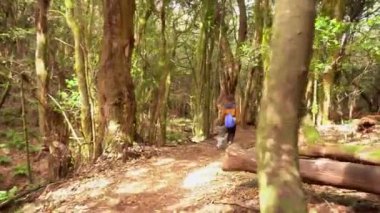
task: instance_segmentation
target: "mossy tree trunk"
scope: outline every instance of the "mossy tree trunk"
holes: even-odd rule
[[[98,137],[96,141],[94,160],[100,156],[103,151],[114,153],[123,153],[123,158],[126,159],[127,148],[133,144],[135,133],[135,118],[136,106],[134,90],[134,85],[132,80],[131,71],[132,63],[131,63],[134,44],[134,24],[135,0],[104,0],[104,13],[103,44],[101,58],[101,65],[97,77],[97,83],[99,98],[99,118]]]
[[[336,73],[338,69],[339,65],[339,61],[340,61],[344,51],[338,50],[332,57],[332,64],[327,66],[322,76],[323,100],[321,104],[321,120],[322,124],[329,123],[329,113],[331,109],[332,101],[332,90],[334,85]],[[346,0],[324,0],[322,3],[322,13],[327,16],[338,21],[343,21],[346,11],[345,13],[346,4]],[[345,43],[343,43],[341,49],[344,49]],[[338,35],[338,37],[345,36],[344,35]]]
[[[81,128],[85,143],[89,149],[89,156],[92,156],[92,148],[91,143],[93,142],[92,127],[92,123],[91,108],[90,101],[89,90],[86,71],[84,66],[85,58],[84,52],[82,47],[84,46],[84,40],[81,28],[78,22],[78,19],[75,14],[75,5],[73,0],[65,0],[66,12],[66,20],[73,34],[74,40],[74,46],[75,52],[74,59],[75,61],[74,68],[78,81],[78,86],[80,98],[81,118]]]
[[[275,13],[273,31],[271,60],[264,89],[263,98],[260,109],[257,139],[258,172],[260,203],[261,212],[306,212],[306,205],[299,172],[297,143],[298,139],[298,130],[300,123],[300,109],[306,86],[313,41],[315,12],[315,1],[291,0],[280,0],[275,2]]]
[[[65,177],[69,173],[70,165],[70,152],[68,148],[68,139],[69,135],[66,126],[63,121],[63,116],[59,113],[53,110],[53,108],[49,103],[48,99],[49,95],[49,78],[50,74],[47,68],[47,14],[50,2],[49,0],[37,0],[36,23],[36,44],[35,61],[37,80],[37,94],[39,114],[39,121],[40,133],[43,139],[44,144],[49,148],[48,164],[49,168],[49,180],[56,180]]]
[[[258,108],[260,96],[259,98],[260,93],[261,94],[260,90],[262,89],[262,83],[261,85],[263,71],[262,58],[261,54],[259,54],[256,59],[249,71],[248,78],[245,87],[244,94],[244,98],[242,102],[241,111],[241,123],[244,128],[248,120],[252,120],[247,118],[248,114],[249,107],[254,108],[254,112],[255,116]],[[254,49],[260,49],[263,35],[264,16],[265,10],[263,6],[263,0],[256,0],[254,6],[254,37],[252,45]],[[254,117],[253,120],[256,120],[254,115],[250,117]]]
[[[205,0],[202,2],[203,6],[203,18],[199,41],[197,49],[197,66],[194,72],[193,85],[193,98],[192,102],[193,120],[193,135],[194,133],[193,141],[199,142],[208,137],[210,133],[211,113],[211,95],[212,91],[211,74],[212,76],[211,68],[214,45],[214,34],[215,22],[214,22],[216,2],[211,0]]]
[[[157,94],[151,120],[149,132],[149,141],[151,142],[156,141],[156,145],[161,146],[166,143],[166,115],[167,101],[169,93],[168,93],[170,85],[170,71],[168,51],[166,36],[166,11],[169,0],[161,0],[160,15],[161,28],[160,31],[160,53],[159,66],[160,72],[159,85],[156,92]],[[176,40],[176,38],[173,39]]]

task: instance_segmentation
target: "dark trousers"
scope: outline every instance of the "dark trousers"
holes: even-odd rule
[[[228,133],[227,138],[227,142],[231,142],[232,143],[234,139],[236,130],[236,124],[234,127],[228,128],[227,129],[227,135]]]

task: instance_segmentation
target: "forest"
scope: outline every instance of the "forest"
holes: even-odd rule
[[[380,2],[376,0],[138,0],[0,0],[0,212],[264,212],[380,212],[380,76]]]

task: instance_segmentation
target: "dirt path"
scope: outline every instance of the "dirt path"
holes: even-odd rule
[[[162,153],[157,157],[123,164],[119,162],[114,164],[95,168],[85,174],[68,181],[60,185],[46,188],[36,201],[26,205],[22,208],[22,212],[144,212],[257,212],[258,206],[258,195],[255,174],[243,173],[231,173],[223,172],[220,167],[223,151],[216,149],[214,140],[210,140],[203,143],[169,148],[163,148]],[[334,193],[336,188],[311,186],[306,185],[310,206],[318,205],[328,209],[332,207],[343,210],[337,212],[350,212],[344,205],[354,199],[367,202],[368,197],[362,198],[350,195],[350,190],[343,195]],[[253,130],[238,130],[236,142],[246,147],[251,145],[254,140]]]

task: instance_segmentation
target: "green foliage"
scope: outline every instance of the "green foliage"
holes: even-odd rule
[[[79,116],[80,98],[79,92],[78,89],[78,83],[76,75],[72,75],[72,77],[68,79],[66,79],[66,83],[67,89],[59,92],[59,102],[62,106],[64,110],[65,111],[69,111],[74,113],[74,114]]]
[[[11,158],[8,156],[0,156],[0,165],[9,165],[11,162]]]
[[[261,54],[260,49],[258,44],[257,47],[252,47],[252,44],[248,42],[244,42],[240,47],[239,50],[240,57],[244,65],[245,64],[251,66],[256,66],[259,64],[260,54]]]
[[[41,151],[43,147],[41,146],[43,145],[38,144],[34,145],[30,144],[29,149],[30,153],[37,153]]]
[[[332,57],[336,51],[340,48],[341,36],[348,28],[350,26],[346,23],[341,22],[334,19],[330,19],[329,17],[317,16],[315,23],[315,27],[314,50],[314,59],[312,63],[313,70],[316,72],[321,73],[325,70],[326,66],[330,65],[333,59]]]
[[[14,186],[14,187],[7,191],[0,191],[0,202],[2,202],[10,199],[14,197],[16,194],[18,190],[17,186]]]
[[[13,176],[27,176],[28,174],[28,172],[27,165],[23,164],[19,165],[17,165],[17,166],[13,168]]]
[[[339,147],[346,152],[351,153],[349,154],[354,154],[364,149],[365,148],[364,146],[356,145],[346,145]]]
[[[0,33],[0,41],[3,40],[12,41],[16,41],[21,39],[25,39],[35,34],[35,28],[27,28],[13,27],[9,29],[7,30],[9,31],[2,33]]]
[[[12,129],[8,129],[5,133],[5,137],[7,141],[5,145],[5,147],[21,150],[25,148],[26,145],[24,140],[23,135],[21,132],[18,132]]]
[[[318,141],[321,137],[320,134],[316,128],[312,125],[307,124],[303,124],[301,127],[301,130],[306,140],[306,143],[310,144],[314,144],[318,142]]]

